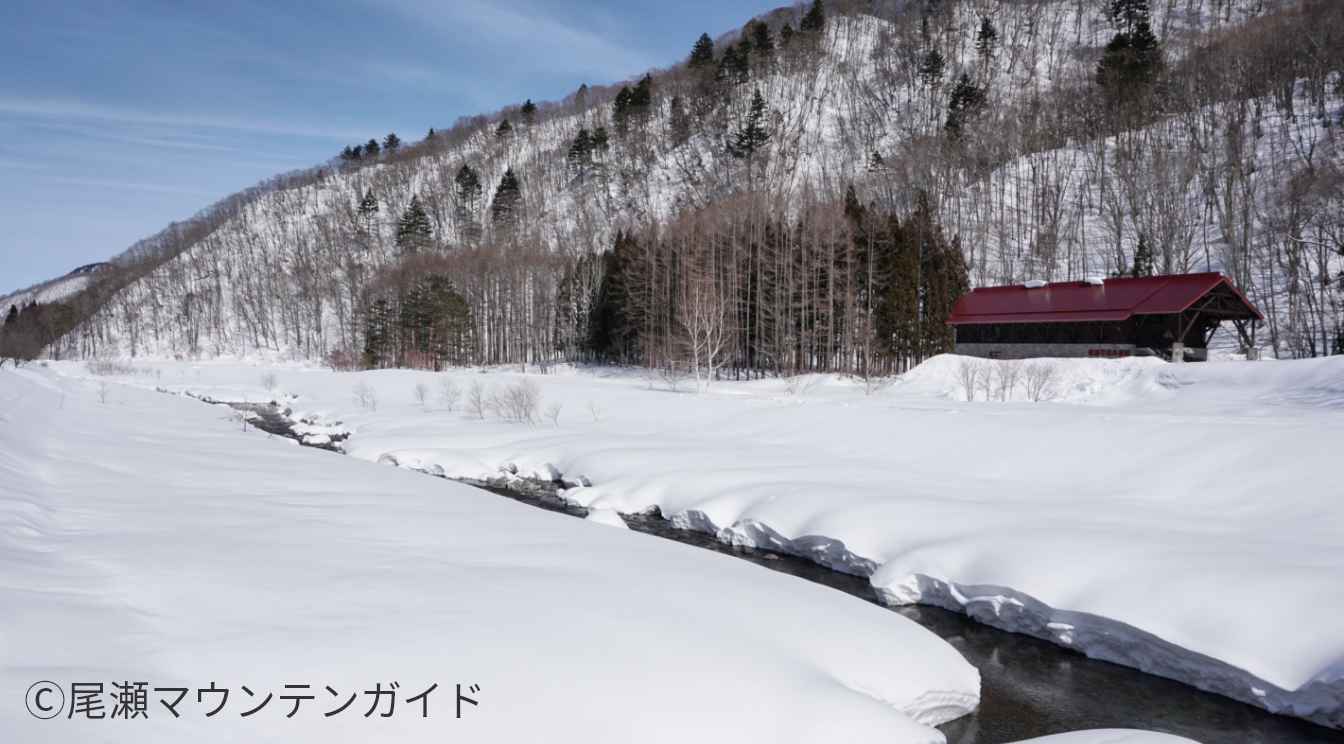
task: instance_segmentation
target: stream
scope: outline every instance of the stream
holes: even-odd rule
[[[917,622],[954,646],[982,675],[981,703],[976,712],[940,727],[950,744],[999,744],[1084,729],[1135,728],[1179,735],[1207,744],[1344,744],[1344,733],[1270,712],[1170,680],[1099,660],[1035,638],[991,628],[958,613],[927,606],[891,607],[882,604],[867,579],[832,570],[796,556],[724,544],[708,533],[678,529],[656,512],[640,515],[621,515],[632,530],[728,555],[858,597]],[[489,484],[469,484],[537,508],[582,518],[588,511],[547,492],[545,488],[511,489]],[[301,441],[283,412],[269,405],[230,403],[233,407],[256,414],[251,425],[268,433]],[[340,453],[338,445],[325,443],[316,447]]]

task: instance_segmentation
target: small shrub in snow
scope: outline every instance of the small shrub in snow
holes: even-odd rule
[[[86,364],[90,373],[99,376],[127,376],[141,373],[141,370],[131,365],[115,360],[91,360]]]
[[[785,378],[785,393],[791,396],[801,396],[811,391],[816,385],[820,378],[816,376],[806,375],[792,375]]]
[[[478,381],[473,381],[467,395],[466,404],[468,413],[477,419],[484,420],[488,406],[487,405],[487,394],[482,384]]]
[[[893,382],[893,378],[872,374],[861,376],[861,378],[866,396],[871,396],[890,386]]]
[[[557,429],[559,425],[559,419],[563,405],[556,403],[551,405],[546,409],[545,416]]]
[[[682,386],[690,376],[690,371],[685,365],[674,361],[669,361],[660,368],[658,373],[661,380],[670,392],[679,392]]]
[[[1021,371],[1021,362],[1008,361],[995,364],[995,390],[997,399],[1006,402],[1013,399]]]
[[[590,400],[587,405],[588,410],[595,423],[601,421],[602,409],[598,404]]]
[[[494,415],[508,422],[533,424],[537,421],[540,402],[540,392],[536,385],[526,379],[508,387],[502,392],[491,395],[487,401],[488,408]]]
[[[958,368],[958,379],[967,402],[974,401],[976,392],[979,387],[980,379],[984,371],[984,364],[980,359],[966,358],[960,361]]]
[[[413,393],[414,398],[423,410],[426,406],[429,395],[429,387],[422,382],[419,382],[414,386]]]
[[[274,392],[278,384],[277,376],[273,373],[269,373],[262,374],[261,381],[262,387],[269,392]]]
[[[451,413],[456,407],[461,398],[461,391],[451,378],[445,378],[441,380],[438,393],[439,401],[446,411]]]
[[[377,405],[376,394],[372,386],[365,382],[361,382],[353,388],[355,400],[362,408],[376,411]]]
[[[110,393],[110,387],[108,383],[104,382],[99,382],[97,390],[97,394],[99,399],[102,404],[107,404]]]
[[[1056,368],[1048,362],[1034,362],[1027,364],[1023,372],[1024,386],[1028,399],[1034,402],[1039,402],[1051,400],[1056,396]]]
[[[997,369],[1000,363],[992,361],[984,361],[981,365],[978,377],[978,381],[982,396],[985,401],[993,401],[996,388]]]

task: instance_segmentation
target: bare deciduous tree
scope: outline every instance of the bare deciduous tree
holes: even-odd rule
[[[1057,374],[1055,366],[1047,361],[1035,361],[1027,364],[1023,372],[1024,387],[1028,399],[1034,402],[1048,401],[1054,398],[1057,393],[1055,387]]]
[[[984,372],[984,363],[981,359],[963,358],[958,363],[957,373],[959,382],[967,402],[974,401],[981,377]]]
[[[376,393],[373,387],[365,381],[361,381],[353,388],[353,392],[356,403],[363,409],[376,411],[377,406],[377,398]]]
[[[451,378],[445,376],[440,382],[438,394],[439,402],[447,412],[451,413],[456,407],[461,398],[461,391]]]

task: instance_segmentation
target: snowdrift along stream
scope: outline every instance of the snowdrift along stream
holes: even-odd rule
[[[867,577],[892,602],[922,602],[955,608],[993,625],[1034,635],[1267,708],[1337,726],[1344,725],[1344,630],[1336,620],[1344,609],[1344,513],[1324,466],[1344,438],[1340,360],[1171,366],[1140,360],[1055,362],[1052,403],[994,402],[958,400],[961,359],[934,359],[899,383],[868,397],[860,385],[833,379],[720,384],[708,395],[668,393],[629,373],[530,375],[464,372],[441,375],[403,371],[343,375],[296,367],[275,368],[281,392],[297,394],[296,413],[353,430],[347,452],[374,462],[388,454],[401,464],[463,478],[497,478],[505,464],[520,475],[593,483],[565,494],[582,505],[632,514],[654,506],[686,527],[715,532],[721,539],[795,553]],[[537,386],[546,406],[561,405],[557,421],[529,427],[444,410],[432,397],[445,378],[465,392],[475,384],[497,391],[526,379]],[[209,392],[219,399],[263,398],[257,367],[216,363],[161,366],[164,388]],[[360,383],[376,394],[376,408],[357,406],[350,391]],[[413,399],[418,382],[432,391],[425,407]]]

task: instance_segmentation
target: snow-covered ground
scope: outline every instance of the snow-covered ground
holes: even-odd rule
[[[338,373],[297,366],[263,367],[222,362],[148,364],[125,382],[234,400],[296,396],[294,415],[354,433],[344,448],[355,457],[468,478],[499,477],[505,467],[524,475],[592,483],[565,493],[584,506],[632,514],[655,506],[682,526],[716,532],[723,540],[799,553],[832,567],[865,575],[891,603],[924,602],[960,610],[990,624],[1033,635],[1285,713],[1344,726],[1344,520],[1331,463],[1344,437],[1344,359],[1172,366],[1149,360],[1051,362],[1050,403],[1028,403],[1020,380],[1010,402],[987,402],[984,388],[966,403],[960,359],[942,356],[870,396],[859,382],[833,378],[717,384],[707,395],[678,392],[629,372],[563,370],[547,375],[500,371]],[[525,381],[537,387],[539,420],[531,426],[475,416],[468,401],[476,384],[487,397]],[[440,396],[445,379],[459,391],[453,411]],[[54,369],[73,377],[87,374],[81,364],[60,362]],[[262,386],[268,372],[277,378],[271,393]],[[417,402],[416,385],[424,385],[426,403]]]
[[[853,598],[713,553],[532,509],[471,488],[298,446],[240,426],[232,411],[134,386],[62,376],[37,367],[0,370],[0,609],[0,740],[8,742],[235,742],[498,741],[649,742],[810,741],[943,742],[933,725],[968,712],[978,701],[979,675],[949,645],[909,620]],[[32,697],[43,680],[72,691],[75,683],[148,682],[147,719],[115,719],[116,698],[101,695],[100,721],[62,714],[55,691]],[[1046,739],[1051,744],[1177,744],[1185,739],[1112,730]],[[323,373],[284,371],[287,383],[336,384]],[[175,720],[160,703],[178,696],[155,688],[184,688]],[[435,683],[426,718],[413,698]],[[477,703],[456,714],[458,686]],[[172,365],[163,375],[196,378],[194,369]],[[393,699],[368,693],[379,685],[398,685]],[[243,373],[215,366],[211,378]],[[199,689],[230,689],[228,699]],[[28,714],[55,709],[50,721]]]

